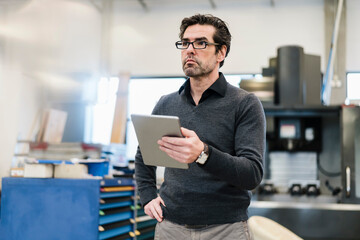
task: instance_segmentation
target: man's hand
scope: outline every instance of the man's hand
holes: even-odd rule
[[[176,160],[183,163],[191,163],[195,161],[204,149],[204,143],[202,142],[194,131],[181,127],[181,131],[184,138],[176,137],[162,137],[162,139],[157,142],[159,145],[160,150],[164,151],[167,155]]]
[[[144,207],[144,212],[149,216],[152,218],[155,218],[158,222],[162,222],[163,218],[162,210],[160,204],[164,205],[165,207],[165,204],[161,197],[160,196],[147,203]]]

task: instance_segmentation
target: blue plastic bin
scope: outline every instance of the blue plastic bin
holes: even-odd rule
[[[109,172],[109,162],[107,161],[103,162],[97,163],[86,163],[88,166],[88,173],[94,176],[100,176],[102,177],[108,174]]]

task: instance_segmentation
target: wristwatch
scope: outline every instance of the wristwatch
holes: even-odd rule
[[[207,144],[205,142],[204,144],[204,148],[203,150],[197,159],[196,162],[202,165],[205,164],[209,156],[209,148]]]

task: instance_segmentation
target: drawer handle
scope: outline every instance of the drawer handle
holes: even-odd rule
[[[350,167],[348,167],[350,166],[346,167],[346,196],[349,197],[350,197],[351,187],[351,180],[350,182],[351,178]]]

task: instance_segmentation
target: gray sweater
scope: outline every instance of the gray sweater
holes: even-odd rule
[[[167,207],[162,206],[164,218],[170,221],[181,224],[221,224],[247,220],[247,209],[250,203],[251,194],[249,190],[253,189],[261,182],[263,175],[262,159],[264,155],[265,139],[265,118],[263,108],[256,96],[233,86],[226,82],[224,77],[220,72],[220,77],[209,89],[205,91],[197,107],[191,98],[189,81],[188,79],[179,91],[162,97],[153,110],[153,114],[178,116],[182,126],[196,132],[200,140],[208,144],[210,152],[207,162],[203,165],[196,163],[189,164],[189,169],[183,169],[165,168],[164,181],[159,192]],[[156,178],[156,167],[144,165],[139,148],[135,160],[135,175],[141,202],[144,205],[153,199],[157,197]]]

